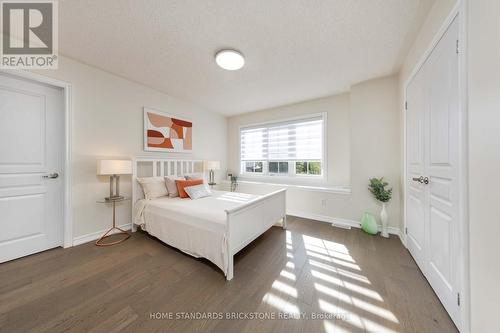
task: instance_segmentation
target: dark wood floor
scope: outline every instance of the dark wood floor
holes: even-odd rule
[[[0,332],[7,332],[140,332],[387,332],[456,332],[455,327],[410,256],[397,238],[385,239],[368,235],[359,230],[346,230],[334,228],[329,225],[290,217],[288,232],[276,227],[271,229],[236,256],[234,281],[226,282],[222,273],[207,261],[194,259],[140,232],[122,244],[107,248],[97,247],[91,243],[68,249],[55,249],[0,265]],[[232,320],[209,319],[207,312],[215,315],[265,316],[269,319],[251,319]],[[306,316],[301,319],[284,319],[282,314],[290,314],[294,317]],[[196,320],[176,319],[188,315],[200,317]],[[313,319],[312,315],[328,317]]]

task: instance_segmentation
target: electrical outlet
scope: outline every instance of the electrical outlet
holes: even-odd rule
[[[326,207],[327,203],[327,199],[322,199],[321,202],[322,207]]]

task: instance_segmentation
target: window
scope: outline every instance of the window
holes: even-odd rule
[[[324,115],[317,116],[287,121],[272,123],[256,126],[243,127],[240,131],[241,153],[241,172],[248,175],[288,177],[313,177],[320,178],[324,176],[324,162],[323,158],[324,148]]]
[[[309,161],[304,161],[302,162],[296,162],[296,174],[311,175],[321,175],[321,162]]]
[[[269,170],[268,168],[269,173],[276,174],[283,174],[287,175],[288,173],[288,169],[289,163],[287,162],[273,161],[269,161]]]
[[[262,173],[263,171],[263,162],[259,162],[251,161],[253,162],[246,161],[245,164],[245,172],[252,173]]]

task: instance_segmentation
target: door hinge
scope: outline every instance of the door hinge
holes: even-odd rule
[[[407,234],[407,227],[405,227],[405,234]]]
[[[459,41],[457,38],[456,43],[456,53],[459,54]]]
[[[460,293],[457,293],[457,303],[459,307],[460,305]]]
[[[408,110],[408,103],[409,102],[405,101],[405,110]]]

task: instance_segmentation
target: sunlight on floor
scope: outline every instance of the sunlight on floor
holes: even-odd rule
[[[351,325],[364,330],[368,332],[387,333],[396,333],[398,332],[386,327],[385,327],[370,320],[362,317],[353,311],[349,311],[339,306],[333,306],[332,304],[321,299],[318,300],[321,309],[326,312],[335,313],[344,313],[348,315],[348,323]],[[328,324],[325,324],[325,332],[339,332],[339,326],[334,324],[330,321],[328,321]],[[352,332],[346,328],[342,328],[341,332]]]
[[[272,283],[272,288],[273,288],[279,291],[295,298],[297,298],[297,290],[289,285],[285,283],[275,280],[273,284]]]
[[[311,259],[309,259],[309,264],[316,267],[326,270],[336,275],[341,275],[345,277],[359,281],[367,284],[371,284],[371,283],[365,276],[348,271],[341,268],[337,268]]]
[[[396,317],[389,311],[383,308],[364,301],[360,299],[341,292],[318,283],[314,283],[315,289],[324,294],[330,296],[343,302],[349,304],[353,305],[365,311],[396,323],[399,323]]]
[[[336,278],[328,274],[325,274],[315,270],[310,270],[313,276],[324,281],[338,285],[355,292],[371,298],[377,301],[383,301],[383,300],[379,293],[370,289]]]
[[[309,256],[317,258],[326,261],[340,265],[345,266],[345,267],[360,271],[361,269],[358,265],[341,260],[336,259],[332,257],[329,255],[324,255],[311,251],[306,251],[306,252]]]
[[[295,315],[301,314],[299,309],[298,306],[295,305],[282,298],[275,295],[271,293],[267,293],[262,300],[266,303],[272,306],[282,312],[285,313]]]
[[[343,253],[348,255],[350,253],[345,245],[334,242],[321,239],[318,238],[305,235],[302,235],[302,238],[305,245],[310,246],[314,246],[327,249],[328,250],[337,251],[335,252]]]
[[[313,298],[312,311],[332,314],[340,317],[323,321],[324,332],[350,332],[349,327],[364,330],[368,332],[397,332],[391,328],[400,323],[395,315],[389,310],[384,307],[384,300],[378,291],[373,289],[370,280],[362,274],[362,269],[352,257],[345,245],[315,237],[304,235],[296,235],[286,230],[286,256],[288,260],[279,274],[279,278],[272,283],[271,290],[262,298],[264,302],[280,311],[292,314],[299,314],[301,311],[298,298],[300,287],[305,285],[300,279],[313,279],[305,283],[313,286],[315,292]],[[306,256],[306,261],[301,261],[304,252]],[[387,322],[387,327],[379,323]]]
[[[290,280],[295,281],[296,279],[296,278],[295,274],[289,272],[285,270],[282,270],[280,273],[280,275]]]

